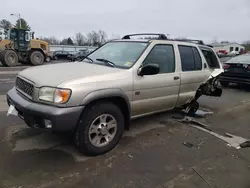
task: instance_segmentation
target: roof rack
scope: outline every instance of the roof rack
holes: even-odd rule
[[[134,34],[126,35],[121,39],[130,39],[131,36],[147,36],[145,35],[152,36],[158,36],[158,38],[156,39],[163,40],[167,40],[168,39],[165,34],[161,34],[151,33],[142,33],[138,34]]]
[[[126,35],[121,39],[132,39],[129,37],[134,36],[159,36],[156,38],[147,38],[150,39],[167,40],[178,41],[193,43],[201,45],[203,45],[213,48],[213,46],[211,45],[206,45],[202,40],[188,39],[177,39],[179,38],[172,39],[168,39],[166,35],[165,34],[153,33],[140,33],[138,34],[134,34]]]
[[[203,41],[201,40],[185,39],[173,39],[176,41],[180,41],[187,42],[194,43],[202,45],[205,45]]]

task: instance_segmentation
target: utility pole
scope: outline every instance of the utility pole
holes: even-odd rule
[[[12,16],[17,16],[17,17],[19,21],[19,25],[20,29],[22,28],[21,19],[21,14],[19,13],[17,14],[9,14]]]

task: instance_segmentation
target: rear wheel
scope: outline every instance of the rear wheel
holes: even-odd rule
[[[115,104],[107,102],[102,102],[90,106],[82,115],[76,130],[74,138],[76,147],[82,152],[87,155],[93,156],[102,154],[107,152],[111,150],[116,146],[120,139],[124,130],[124,116],[120,109]]]
[[[227,87],[229,84],[229,82],[224,81],[220,81],[220,84],[225,87]]]
[[[39,51],[34,51],[32,52],[31,52],[30,56],[30,60],[31,64],[37,66],[35,65],[40,65],[44,64],[44,55]]]
[[[1,61],[4,66],[11,67],[17,66],[18,62],[18,56],[15,51],[11,50],[6,50],[2,52],[0,56],[1,60]]]

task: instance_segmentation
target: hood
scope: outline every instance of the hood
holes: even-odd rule
[[[80,78],[108,74],[117,73],[123,70],[121,69],[115,68],[102,65],[93,64],[84,62],[73,62],[75,63],[69,62],[71,63],[61,63],[48,65],[38,66],[30,68],[24,70],[19,73],[19,76],[23,77],[35,83],[36,87],[47,86],[57,87],[60,84],[64,82]]]

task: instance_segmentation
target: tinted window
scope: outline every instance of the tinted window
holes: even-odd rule
[[[202,68],[202,61],[199,53],[197,49],[195,48],[193,48],[193,52],[195,63],[195,70],[201,70]]]
[[[160,73],[170,73],[175,71],[175,59],[174,50],[172,45],[155,45],[154,47],[149,54],[146,59],[145,59],[143,64],[158,64],[160,68]]]
[[[179,46],[180,58],[181,56],[182,71],[192,71],[201,70],[202,68],[202,61],[198,51],[196,48],[189,46]]]

